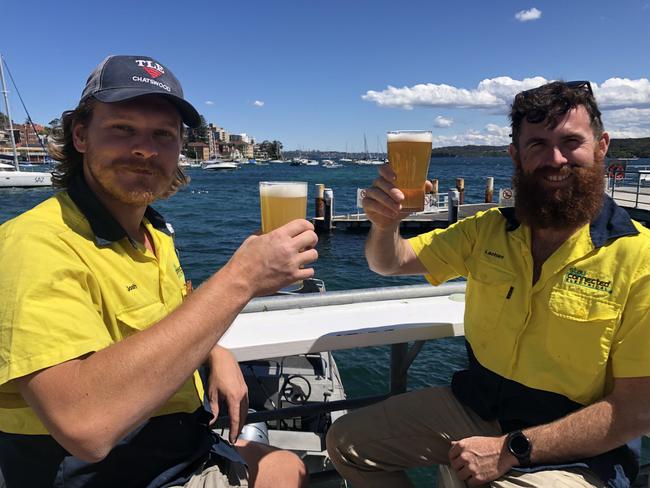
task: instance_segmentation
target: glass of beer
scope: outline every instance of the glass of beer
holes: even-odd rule
[[[389,163],[396,175],[395,185],[403,192],[405,198],[402,204],[402,212],[407,213],[419,212],[424,210],[424,191],[432,149],[432,132],[428,131],[402,130],[398,131],[388,131],[387,136],[387,146]]]
[[[306,219],[307,198],[308,190],[307,182],[265,181],[259,183],[262,232],[267,233],[272,231],[295,219]]]

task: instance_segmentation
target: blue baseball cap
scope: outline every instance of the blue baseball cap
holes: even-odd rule
[[[201,122],[199,113],[191,104],[184,99],[183,91],[179,81],[168,68],[149,56],[117,55],[111,55],[104,59],[93,71],[89,77],[81,97],[81,101],[91,97],[103,102],[108,103],[124,101],[146,95],[161,95],[170,101],[179,111],[185,124],[190,127],[199,127]]]

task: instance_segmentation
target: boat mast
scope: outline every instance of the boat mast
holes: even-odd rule
[[[4,69],[3,67],[4,63],[2,55],[0,53],[0,77],[6,110],[6,114],[9,122],[9,130],[13,153],[14,159],[14,164],[16,171],[19,171],[19,166],[17,154],[17,150],[14,136],[12,120],[8,98],[8,94],[5,81],[4,74]]]

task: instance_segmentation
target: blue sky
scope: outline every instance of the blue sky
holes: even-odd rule
[[[208,120],[234,133],[247,133],[258,140],[279,139],[287,149],[362,150],[364,132],[371,152],[385,146],[385,131],[395,129],[431,129],[434,134],[434,146],[465,144],[504,144],[508,142],[507,106],[516,92],[552,79],[586,79],[593,82],[606,127],[616,137],[650,137],[650,0],[611,0],[527,1],[501,0],[413,1],[356,0],[300,1],[132,1],[7,1],[3,2],[0,48],[34,120],[45,124],[76,104],[88,74],[107,54],[151,55],[172,69],[182,82],[186,96]],[[22,122],[26,117],[15,94],[11,96],[13,119]]]

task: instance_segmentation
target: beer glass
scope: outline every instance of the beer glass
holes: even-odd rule
[[[306,219],[307,196],[308,192],[307,182],[281,182],[265,181],[259,183],[262,232],[267,233],[272,231],[295,219]]]
[[[424,190],[432,149],[432,131],[388,131],[387,136],[387,146],[389,163],[396,175],[395,185],[403,192],[405,198],[402,204],[402,212],[407,213],[424,211]]]

